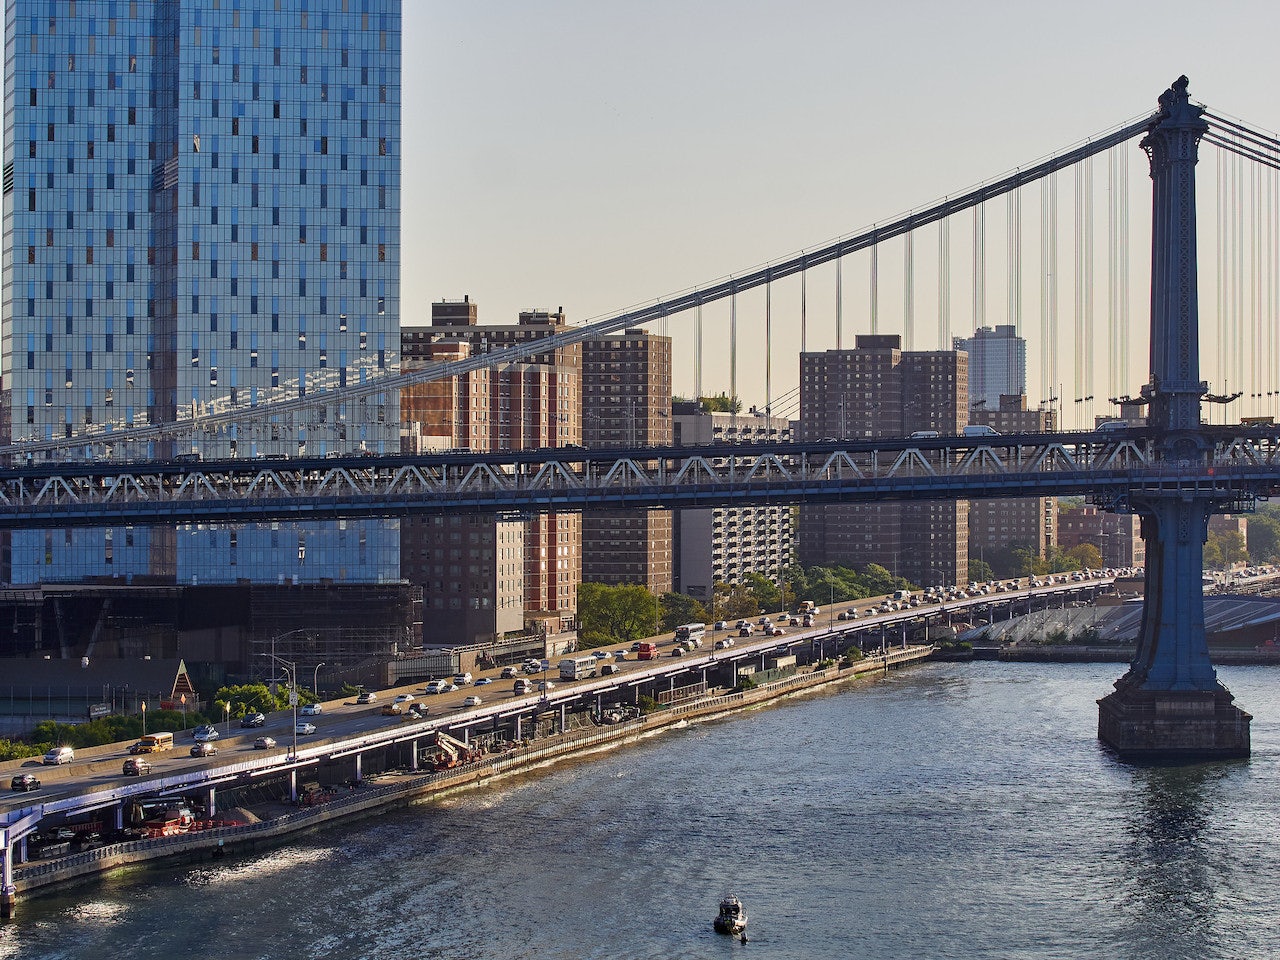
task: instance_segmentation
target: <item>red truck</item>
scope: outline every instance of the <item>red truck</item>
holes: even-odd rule
[[[637,660],[649,660],[658,658],[658,649],[656,644],[649,642],[641,642],[637,649]]]

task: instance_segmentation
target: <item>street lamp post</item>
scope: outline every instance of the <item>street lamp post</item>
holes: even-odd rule
[[[146,709],[147,705],[145,699],[141,703],[142,727],[142,734],[145,738],[146,732]]]
[[[323,661],[315,666],[313,674],[313,694],[318,698],[318,672],[320,668],[326,665]]]
[[[230,702],[226,701],[224,704],[224,716],[226,731],[229,736],[230,730],[229,721],[229,717],[231,706]]]
[[[272,654],[273,661],[277,662],[285,669],[288,680],[288,700],[293,712],[293,725],[292,748],[290,759],[297,760],[297,722],[298,692],[296,680],[296,663],[284,659]]]

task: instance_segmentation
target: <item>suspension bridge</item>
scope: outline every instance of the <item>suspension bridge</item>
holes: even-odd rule
[[[1137,658],[1112,695],[1100,702],[1099,735],[1124,756],[1247,755],[1249,718],[1217,681],[1205,642],[1200,581],[1203,539],[1211,513],[1245,510],[1280,487],[1280,433],[1265,413],[1280,395],[1274,336],[1280,256],[1280,140],[1192,102],[1182,77],[1160,96],[1157,111],[1067,150],[924,208],[799,254],[522,345],[344,387],[320,379],[288,385],[255,403],[193,401],[174,423],[94,424],[71,437],[16,440],[0,450],[10,465],[0,471],[0,528],[386,517],[459,510],[510,513],[660,505],[669,508],[734,503],[952,499],[1083,494],[1109,509],[1139,514],[1147,544],[1146,614]],[[920,438],[792,444],[592,450],[570,448],[478,454],[218,460],[156,459],[155,453],[269,420],[342,410],[401,389],[506,363],[632,327],[681,323],[693,336],[696,394],[703,395],[704,309],[728,304],[728,393],[738,396],[740,317],[748,295],[762,328],[765,410],[776,413],[773,356],[779,324],[788,350],[824,349],[811,321],[810,275],[834,269],[834,348],[844,347],[845,261],[866,255],[867,319],[874,334],[888,323],[881,288],[891,244],[900,244],[903,294],[899,317],[908,349],[919,342],[920,272],[913,239],[928,227],[938,230],[937,272],[929,288],[936,300],[939,348],[949,349],[953,304],[951,222],[971,217],[973,270],[969,287],[974,324],[989,316],[988,211],[1001,197],[1007,202],[1005,311],[1020,332],[1026,315],[1040,313],[1038,381],[1046,403],[1066,404],[1065,376],[1073,380],[1075,432],[1040,435]],[[1126,156],[1137,138],[1148,156],[1152,186],[1149,366],[1140,380],[1131,370]],[[1219,151],[1215,220],[1215,390],[1201,377],[1196,169],[1202,142]],[[1058,240],[1059,173],[1074,174],[1072,319],[1063,337]],[[1147,425],[1118,431],[1090,429],[1098,382],[1114,399],[1147,406]],[[1039,304],[1031,307],[1021,198],[1033,186],[1040,188]],[[1108,153],[1106,282],[1095,277],[1093,160]],[[1207,423],[1201,404],[1241,400],[1249,424]],[[798,286],[791,310],[774,307],[784,282]],[[1105,336],[1094,321],[1101,287],[1107,290]]]

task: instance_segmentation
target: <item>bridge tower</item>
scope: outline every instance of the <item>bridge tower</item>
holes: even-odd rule
[[[1250,754],[1250,715],[1234,705],[1231,693],[1219,682],[1210,660],[1204,622],[1202,554],[1210,515],[1234,506],[1203,492],[1154,488],[1131,489],[1127,503],[1114,506],[1138,513],[1146,546],[1145,605],[1137,650],[1128,672],[1115,683],[1115,691],[1099,701],[1098,737],[1126,759],[1167,761],[1201,757],[1236,757]],[[1208,127],[1201,108],[1189,102],[1185,75],[1160,96],[1158,109],[1141,144],[1149,156],[1153,195],[1150,355],[1151,380],[1142,389],[1156,443],[1156,459],[1171,463],[1203,460],[1209,448],[1201,429],[1201,403],[1209,388],[1199,375],[1195,171],[1199,141]]]

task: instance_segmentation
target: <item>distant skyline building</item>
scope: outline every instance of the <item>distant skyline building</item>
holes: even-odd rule
[[[168,423],[205,410],[247,410],[267,400],[299,397],[396,373],[399,369],[400,225],[400,0],[291,0],[273,5],[189,4],[171,0],[73,4],[10,0],[6,5],[3,230],[3,440],[74,440],[83,430]],[[398,532],[393,521],[331,522],[14,532],[6,572],[11,584],[142,576],[177,583],[399,581]],[[105,437],[57,452],[58,459],[198,453],[208,458],[396,449],[400,413],[392,392],[357,401],[318,403],[306,412],[232,423],[178,448],[170,440],[128,444]]]
[[[997,410],[1002,395],[1016,396],[1026,394],[1026,340],[1018,335],[1014,325],[997,325],[993,327],[979,327],[971,338],[953,337],[953,349],[967,352],[969,359],[969,404],[971,409]]]
[[[1088,505],[1070,506],[1064,505],[1059,508],[1058,525],[1059,548],[1064,552],[1086,543],[1092,544],[1098,548],[1105,567],[1143,567],[1146,561],[1145,551],[1146,543],[1141,534],[1140,518],[1136,514],[1112,513]]]
[[[687,509],[675,511],[676,591],[697,598],[714,615],[714,584],[739,584],[750,573],[756,573],[775,581],[793,561],[795,549],[792,518],[796,507],[787,504],[756,507],[727,506],[701,509]],[[746,414],[704,411],[697,400],[673,404],[674,441],[675,445],[702,445],[716,443],[742,443],[789,440],[792,424],[784,418],[770,417],[753,410]]]
[[[1045,557],[1048,547],[1057,543],[1057,499],[1052,497],[976,499],[970,501],[969,524],[969,554],[988,560],[1012,546],[1026,547],[1040,557]],[[1001,434],[1049,432],[1058,429],[1055,411],[1046,407],[1027,410],[1027,397],[1019,395],[1002,395],[996,407],[987,406],[971,409],[971,424],[990,426]]]
[[[797,440],[903,437],[920,430],[956,435],[968,421],[968,356],[959,351],[902,351],[900,335],[860,335],[854,348],[801,354],[800,412]],[[874,562],[918,584],[955,583],[967,578],[968,501],[852,504],[805,504],[800,507],[799,556],[802,565],[833,564],[856,566]]]
[[[672,434],[672,339],[639,329],[630,329],[583,342],[582,445],[592,448],[628,448],[670,445]],[[582,515],[582,581],[611,585],[640,584],[659,596],[674,589],[673,511],[658,509],[589,511]]]
[[[401,574],[411,583],[422,587],[426,640],[453,644],[491,641],[524,629],[528,615],[569,627],[576,616],[577,587],[581,580],[581,517],[575,513],[549,513],[515,519],[480,515],[405,518],[402,522]],[[406,452],[451,449],[484,451],[563,446],[581,443],[582,347],[574,344],[491,368],[406,388],[402,393],[404,445]],[[405,326],[400,333],[405,368],[495,351],[566,330],[564,311],[527,310],[512,325],[480,325],[477,305],[466,297],[462,300],[434,302],[429,326]]]

